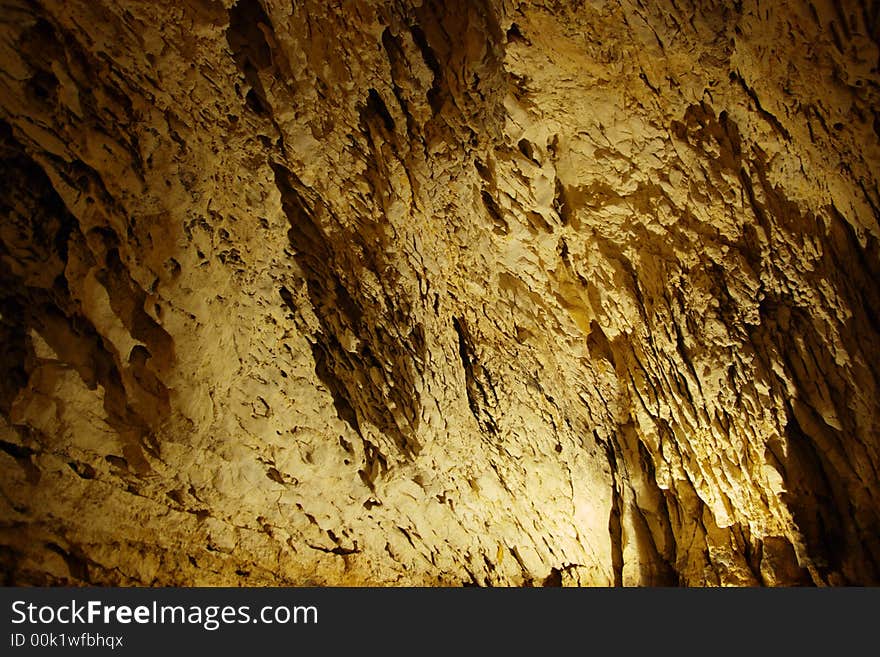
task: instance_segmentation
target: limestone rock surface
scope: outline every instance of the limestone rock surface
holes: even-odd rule
[[[5,584],[221,585],[880,585],[880,189],[880,4],[863,0],[758,1],[270,0],[0,0],[0,566]]]

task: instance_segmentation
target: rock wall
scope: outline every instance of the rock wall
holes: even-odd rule
[[[880,583],[880,223],[880,5],[866,1],[560,1],[2,0],[0,4],[0,334],[0,560],[5,584],[222,585],[832,585]]]

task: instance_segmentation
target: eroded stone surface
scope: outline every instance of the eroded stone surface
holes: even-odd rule
[[[640,585],[868,584],[880,582],[878,359],[880,352],[878,11],[867,3],[661,2],[350,2],[337,9],[324,2],[75,0],[42,3],[2,0],[0,155],[3,217],[0,227],[0,471],[0,551],[6,583]]]

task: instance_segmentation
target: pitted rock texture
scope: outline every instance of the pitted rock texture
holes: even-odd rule
[[[228,585],[835,585],[880,583],[880,290],[880,48],[880,5],[865,1],[608,2],[221,0],[1,0],[0,23],[0,316],[0,560],[5,584]]]

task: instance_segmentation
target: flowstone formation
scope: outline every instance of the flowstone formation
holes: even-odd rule
[[[371,0],[0,0],[0,561],[4,584],[195,585],[880,585],[880,249],[880,5],[862,0],[802,2]]]

